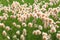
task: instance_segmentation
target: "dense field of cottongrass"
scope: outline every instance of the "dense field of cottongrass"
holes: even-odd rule
[[[60,40],[60,0],[0,0],[0,40]]]

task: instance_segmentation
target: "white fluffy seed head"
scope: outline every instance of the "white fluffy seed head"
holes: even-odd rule
[[[20,14],[16,14],[16,15],[18,18],[22,16]]]
[[[15,32],[17,33],[15,34],[20,35],[20,31],[19,30]]]
[[[37,14],[33,14],[33,16],[36,20],[38,18]]]
[[[47,21],[51,24],[55,22],[51,19],[50,19]]]
[[[16,16],[17,15],[11,15],[10,18],[14,18],[15,20]]]
[[[5,17],[9,17],[9,15],[5,13],[4,15]]]
[[[20,37],[21,40],[25,40],[25,36],[22,34]]]
[[[22,23],[22,26],[26,27],[27,26],[26,23]]]
[[[29,27],[33,27],[33,25],[31,22],[29,23],[28,24]]]
[[[59,26],[57,25],[55,25],[55,28],[59,28]]]
[[[54,27],[52,27],[50,31],[50,33],[52,33],[56,32],[56,28]]]
[[[51,2],[48,4],[51,6],[53,6],[53,3]]]
[[[13,35],[13,38],[17,38],[17,35]]]
[[[8,37],[6,38],[10,40],[10,36],[6,36]]]
[[[27,36],[25,35],[27,35],[27,30],[25,29],[23,29],[23,35]]]
[[[42,30],[43,29],[41,25],[39,25],[38,28],[40,30]]]
[[[46,12],[46,9],[45,8],[41,8],[41,11]]]
[[[37,35],[37,32],[34,30],[32,34]]]
[[[47,33],[43,32],[42,33],[43,36],[47,36]]]
[[[42,33],[43,39],[44,40],[50,40],[51,35],[49,34],[48,36],[48,34],[44,32]]]
[[[5,24],[4,23],[0,23],[0,27],[5,28]]]
[[[3,20],[3,16],[0,16],[0,20]]]
[[[16,25],[17,28],[21,28],[21,26],[20,25]]]
[[[34,3],[37,3],[38,1],[39,0],[34,0]]]
[[[17,23],[13,22],[12,25],[16,26],[16,24]]]
[[[5,16],[2,17],[4,18],[2,19],[7,20],[7,17]]]
[[[24,21],[20,18],[18,18],[16,19],[20,22]]]
[[[47,6],[48,5],[43,5],[42,8],[46,8]]]
[[[40,35],[41,33],[41,31],[39,30],[34,30],[32,33],[35,35]]]
[[[56,37],[59,39],[60,39],[60,33],[57,33]]]
[[[7,36],[7,34],[5,30],[3,30],[2,34],[3,36]]]
[[[4,28],[8,31],[12,29],[8,26],[7,26]]]
[[[43,36],[43,40],[48,40],[47,36]]]
[[[40,30],[36,30],[38,36],[39,34],[40,36],[41,32]]]
[[[60,21],[60,18],[59,19]]]

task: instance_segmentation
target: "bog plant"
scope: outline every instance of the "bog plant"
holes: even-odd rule
[[[0,39],[3,40],[60,40],[60,0],[48,0],[50,1],[46,0],[45,1],[43,0],[33,0],[35,1],[31,4],[32,3],[25,3],[25,0],[21,0],[21,2],[24,4],[22,4],[19,2],[17,0],[12,2],[12,4],[9,4],[10,2],[10,0],[6,0],[8,3],[8,6],[4,5],[5,4],[0,3]]]

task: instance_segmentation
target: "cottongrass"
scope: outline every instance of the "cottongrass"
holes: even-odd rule
[[[34,2],[33,5],[31,5],[29,4],[29,7],[27,3],[24,3],[25,2],[25,0],[22,0],[22,1],[24,4],[21,5],[19,2],[16,1],[13,1],[13,3],[11,5],[8,5],[8,6],[3,6],[3,4],[0,5],[0,11],[4,11],[3,15],[2,16],[0,16],[0,28],[3,28],[4,30],[2,31],[2,35],[5,36],[8,40],[11,40],[11,36],[12,36],[12,38],[17,40],[26,40],[26,38],[28,35],[29,34],[29,37],[30,35],[38,36],[38,35],[42,37],[42,40],[49,40],[54,38],[52,38],[52,35],[51,34],[55,35],[53,33],[56,33],[56,36],[55,37],[56,37],[56,39],[60,39],[60,34],[58,33],[59,30],[56,30],[60,28],[58,24],[60,24],[60,18],[58,17],[58,14],[60,12],[60,7],[59,7],[60,5],[58,7],[52,8],[52,6],[57,5],[58,4],[59,0],[49,0],[49,2],[41,1],[40,3],[39,0],[34,0]],[[14,31],[11,33],[12,35],[10,35],[9,37],[8,32],[10,32],[10,31]],[[33,17],[33,20],[31,22],[30,19],[31,17]],[[6,23],[10,22],[12,25],[9,24],[9,25],[8,24],[6,25]],[[52,16],[55,19],[54,21],[52,18],[49,17]],[[39,22],[40,20],[39,19],[41,19],[42,22],[41,23]],[[11,15],[9,15],[10,13],[9,12],[12,12],[12,14]],[[28,33],[32,30],[31,34]],[[7,0],[7,2],[10,2],[9,0]],[[15,22],[15,18],[17,22]],[[38,23],[36,19],[38,19]],[[11,21],[8,21],[8,19]],[[43,25],[40,24],[43,23]],[[47,32],[44,31],[46,30]],[[49,9],[47,10],[47,8]],[[14,20],[13,22],[12,20]],[[56,22],[55,20],[57,20]],[[8,22],[6,22],[7,20]],[[16,29],[14,29],[15,27]],[[32,29],[34,29],[33,31]],[[9,19],[12,19],[12,20]],[[24,28],[22,29],[22,28]],[[49,29],[47,30],[47,29]],[[49,6],[50,6],[50,7]],[[48,7],[49,7],[49,8]],[[29,21],[29,22],[28,21]],[[5,22],[6,22],[6,23]],[[12,23],[11,22],[12,22]],[[19,22],[19,23],[18,23]],[[15,32],[15,33],[14,33]],[[13,36],[12,35],[13,35]],[[19,37],[18,37],[19,36]],[[27,40],[28,40],[28,39]]]

